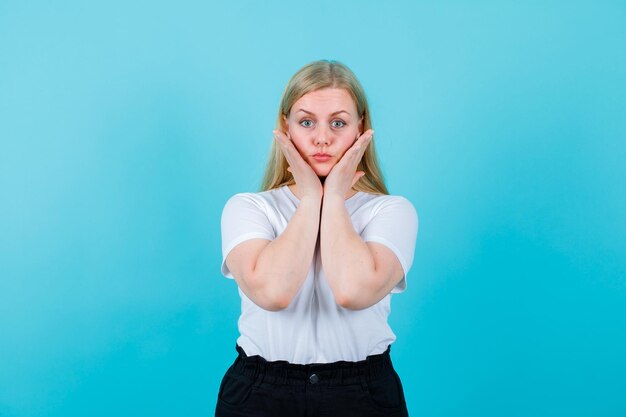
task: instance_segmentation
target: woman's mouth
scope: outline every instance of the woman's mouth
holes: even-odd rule
[[[313,155],[313,157],[314,159],[319,162],[325,162],[331,159],[332,157],[331,155],[324,153],[317,153]]]

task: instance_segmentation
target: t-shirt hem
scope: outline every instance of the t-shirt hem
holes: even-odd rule
[[[258,238],[266,239],[271,241],[274,237],[270,236],[269,237],[266,233],[252,232],[240,236],[230,242],[223,250],[223,257],[221,269],[222,274],[226,277],[232,279],[234,278],[232,274],[226,265],[225,261],[227,257],[231,250],[238,245],[243,242],[251,239]]]
[[[371,236],[364,238],[364,242],[373,242],[382,244],[389,248],[396,256],[400,263],[403,270],[404,276],[400,282],[391,290],[391,293],[400,293],[406,290],[406,278],[408,271],[408,265],[404,257],[399,249],[392,243],[388,240],[384,238],[375,236]]]

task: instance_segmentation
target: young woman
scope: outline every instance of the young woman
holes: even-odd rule
[[[304,416],[408,416],[402,385],[390,359],[390,346],[396,338],[387,322],[392,294],[406,289],[406,276],[412,264],[418,224],[417,212],[406,198],[388,195],[375,154],[369,109],[363,89],[353,73],[344,65],[335,61],[317,61],[303,67],[292,77],[283,93],[271,150],[261,192],[236,194],[228,200],[222,214],[222,274],[237,281],[242,302],[235,361],[226,372],[219,389],[216,416]]]

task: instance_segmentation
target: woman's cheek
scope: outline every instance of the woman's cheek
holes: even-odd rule
[[[342,156],[352,147],[356,140],[355,137],[349,136],[344,139],[342,149],[342,153],[341,151]]]
[[[292,139],[294,146],[302,158],[306,160],[306,155],[304,151],[303,152],[304,147],[300,144],[299,140],[295,139],[295,141],[292,137]]]

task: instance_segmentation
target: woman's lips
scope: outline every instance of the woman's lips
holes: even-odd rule
[[[331,155],[325,154],[317,154],[313,155],[313,157],[316,161],[321,162],[325,162],[331,159],[332,157]]]

